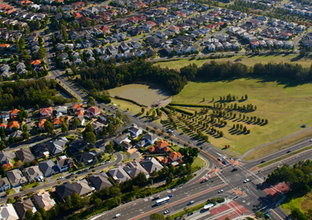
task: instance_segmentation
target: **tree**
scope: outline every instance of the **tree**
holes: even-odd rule
[[[85,132],[83,135],[83,137],[84,141],[85,141],[90,144],[93,145],[96,143],[96,137],[94,133],[95,132]]]
[[[54,127],[52,123],[53,122],[51,122],[47,120],[46,122],[45,120],[44,127],[45,131],[50,135],[52,135],[54,132]]]
[[[31,209],[29,209],[27,210],[25,215],[26,219],[32,219],[33,217],[33,213]]]
[[[304,216],[306,215],[297,208],[294,208],[291,212],[292,219],[297,220],[308,220],[307,216]]]
[[[40,212],[37,211],[33,217],[32,220],[43,220],[42,215],[41,216]]]
[[[79,119],[75,117],[73,120],[71,126],[72,124],[72,129],[76,129],[80,124],[80,120]]]
[[[144,114],[145,110],[145,108],[143,106],[141,109],[141,114]]]
[[[94,200],[94,204],[96,208],[98,208],[102,207],[103,203],[103,201],[99,198],[97,198]]]
[[[165,218],[162,214],[156,213],[154,213],[150,215],[150,220],[165,220]]]
[[[62,133],[67,134],[68,132],[68,128],[66,124],[64,123],[62,123],[61,128]]]

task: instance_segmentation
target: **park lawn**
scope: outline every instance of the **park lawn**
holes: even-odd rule
[[[251,132],[249,135],[231,135],[226,131],[229,129],[223,129],[225,137],[216,139],[209,136],[209,141],[216,146],[222,148],[227,144],[231,146],[229,150],[240,155],[257,146],[268,143],[299,131],[302,124],[306,124],[308,127],[312,125],[312,119],[311,115],[312,105],[307,105],[312,99],[312,88],[311,84],[306,84],[293,87],[286,87],[276,82],[265,82],[255,79],[236,79],[238,80],[227,81],[205,82],[189,82],[179,94],[173,97],[172,103],[197,104],[204,104],[209,105],[213,97],[217,100],[219,96],[224,96],[228,94],[234,95],[240,97],[246,94],[248,95],[248,100],[240,104],[252,104],[257,106],[257,111],[246,114],[249,116],[256,116],[261,118],[268,119],[268,125],[262,126],[252,125]],[[228,123],[227,128],[231,127],[231,123]],[[203,97],[206,100],[203,102]]]
[[[111,103],[112,105],[116,104],[116,107],[125,111],[128,111],[133,114],[137,114],[141,112],[141,107],[130,102],[114,98],[111,98]]]
[[[296,198],[293,199],[288,202],[281,205],[282,209],[288,214],[292,213],[291,212],[294,208],[298,208],[300,210],[304,213],[305,213],[310,209],[312,208],[312,191],[304,196]]]
[[[303,58],[298,60],[295,58],[299,55],[292,54],[288,54],[290,55],[273,55],[251,56],[239,55],[227,58],[209,59],[210,58],[204,59],[197,59],[183,58],[176,60],[165,62],[158,62],[154,64],[159,66],[163,68],[178,69],[179,69],[190,64],[195,64],[198,66],[200,66],[207,62],[213,61],[218,62],[229,62],[227,61],[235,62],[239,62],[244,64],[248,66],[252,66],[257,63],[277,63],[286,62],[300,64],[304,67],[310,67],[311,65],[311,59],[307,58]]]
[[[202,158],[199,156],[197,156],[194,160],[191,166],[193,172],[200,169],[201,168],[208,162],[206,161]]]

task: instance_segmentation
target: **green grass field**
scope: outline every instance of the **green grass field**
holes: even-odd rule
[[[235,62],[239,62],[244,64],[248,66],[252,66],[256,63],[279,63],[283,62],[296,63],[300,64],[304,67],[310,67],[311,65],[311,59],[301,58],[303,59],[296,60],[297,55],[291,54],[289,55],[280,55],[258,56],[247,56],[243,55],[239,56],[234,56],[229,58],[209,59],[210,58],[199,60],[195,59],[191,60],[190,58],[182,58],[178,60],[165,62],[160,62],[153,64],[164,68],[177,69],[179,69],[190,64],[195,64],[199,66],[203,65],[204,63],[212,61],[212,60],[218,62],[229,62],[227,61]]]
[[[312,106],[308,104],[312,99],[312,88],[311,84],[300,85],[295,87],[286,87],[275,82],[265,82],[255,79],[239,79],[231,81],[203,82],[189,82],[179,94],[173,97],[172,103],[203,104],[208,104],[213,97],[216,98],[229,94],[237,96],[242,96],[248,93],[248,100],[244,104],[250,103],[256,105],[257,109],[255,112],[249,113],[250,115],[268,119],[269,123],[262,127],[257,125],[251,129],[251,134],[247,135],[231,135],[225,132],[223,138],[214,139],[210,138],[211,143],[220,148],[227,144],[231,146],[229,150],[235,153],[242,154],[255,147],[278,139],[294,133],[300,130],[300,126],[305,123],[308,127],[312,125],[312,119],[311,114]],[[202,102],[204,97],[206,101]]]
[[[311,192],[306,195],[305,196],[293,199],[288,202],[281,205],[282,209],[288,214],[290,214],[292,209],[298,208],[300,210],[304,213],[305,213],[310,209],[312,208],[312,192]]]

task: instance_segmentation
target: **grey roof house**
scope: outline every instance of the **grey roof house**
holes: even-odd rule
[[[112,185],[108,179],[108,177],[105,173],[101,173],[99,174],[90,176],[88,179],[89,182],[91,186],[92,186],[97,190],[101,190],[107,187],[113,186]]]
[[[7,177],[12,186],[12,187],[16,187],[24,184],[28,182],[27,181],[26,177],[23,176],[22,172],[18,169],[13,169],[15,170],[11,170],[7,172]]]
[[[48,160],[48,161],[41,162],[38,164],[39,168],[41,171],[43,175],[43,176],[48,177],[56,174],[57,172],[58,174],[58,169],[56,165],[52,160]]]

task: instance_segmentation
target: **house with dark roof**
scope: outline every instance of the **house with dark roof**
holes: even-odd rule
[[[47,161],[41,162],[38,164],[39,168],[42,173],[44,177],[48,177],[54,175],[59,171],[56,164],[51,160],[49,160]]]
[[[79,163],[89,164],[93,163],[95,159],[97,156],[97,155],[95,151],[91,151],[89,152],[84,152],[76,156],[76,161]]]
[[[7,177],[4,177],[0,179],[0,192],[6,191],[7,190],[11,188],[11,186],[9,182]]]
[[[34,156],[31,152],[30,148],[23,148],[15,152],[17,158],[20,160],[24,163],[26,162],[30,162],[34,160],[35,158]]]
[[[123,168],[131,178],[135,177],[139,174],[142,173],[146,175],[148,178],[149,176],[149,175],[147,171],[142,167],[140,163],[136,161],[131,161],[133,162],[128,162]]]
[[[129,175],[126,172],[121,166],[114,168],[108,171],[108,173],[116,182],[120,183],[131,179]]]
[[[77,139],[71,142],[66,150],[69,153],[75,155],[75,154],[83,152],[86,148],[87,150],[88,144],[82,139]]]
[[[62,153],[66,144],[67,144],[68,140],[66,137],[62,137],[53,141],[50,141],[48,144],[48,148],[50,152],[54,155],[56,155]]]
[[[154,172],[154,171],[158,171],[164,168],[163,167],[154,157],[148,157],[150,158],[146,158],[140,162],[140,163],[145,170],[150,174]]]
[[[48,143],[40,143],[35,145],[30,148],[32,153],[35,157],[36,158],[44,158],[49,157]]]
[[[7,177],[12,186],[12,187],[16,187],[24,184],[28,182],[27,181],[26,177],[23,176],[22,172],[18,169],[13,169],[15,170],[11,170],[7,172]]]
[[[138,128],[134,123],[128,130],[132,138],[136,138],[140,135],[141,135],[143,131],[141,130],[143,129]]]
[[[148,145],[154,144],[157,140],[158,136],[157,138],[157,135],[149,133],[147,133],[143,135],[142,139],[146,141],[147,142],[147,146]]]
[[[32,199],[25,199],[27,200],[23,200],[15,203],[14,206],[17,213],[20,219],[26,219],[26,214],[27,210],[31,210],[34,214],[37,210],[34,205],[32,201],[30,200]]]
[[[91,186],[92,186],[97,190],[101,190],[107,187],[113,186],[112,185],[108,179],[108,176],[104,173],[102,171],[102,173],[95,175],[93,175],[89,176],[88,180]]]
[[[61,185],[56,186],[55,188],[55,192],[57,196],[60,201],[64,201],[68,195],[69,197],[75,193],[76,193],[81,196],[84,196],[89,194],[95,190],[95,188],[89,186],[86,180],[82,180],[72,183],[67,182]]]
[[[60,172],[64,172],[67,171],[74,166],[73,161],[71,158],[67,158],[66,156],[59,156],[61,157],[57,158],[57,166],[60,171]]]

